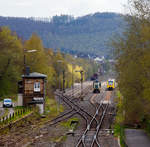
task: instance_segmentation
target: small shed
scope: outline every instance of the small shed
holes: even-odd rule
[[[22,82],[19,82],[23,85],[18,87],[22,87],[22,90],[18,90],[20,94],[20,91],[22,91],[22,102],[24,106],[33,105],[37,105],[41,108],[40,109],[42,108],[44,112],[45,95],[45,91],[46,87],[45,88],[46,80],[47,76],[43,74],[35,72],[31,73],[28,74],[22,75]]]

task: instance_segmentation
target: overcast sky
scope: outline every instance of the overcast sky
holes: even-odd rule
[[[0,16],[8,16],[27,17],[33,17],[31,16],[38,17],[48,17],[56,15],[67,14],[77,16],[82,16],[90,13],[101,12],[112,12],[125,13],[125,10],[124,5],[128,4],[127,3],[127,0],[0,0]]]

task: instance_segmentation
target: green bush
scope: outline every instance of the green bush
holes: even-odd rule
[[[125,136],[124,131],[125,127],[119,124],[115,124],[114,127],[114,136],[121,138],[120,139],[120,143],[121,147],[126,147],[124,140],[125,140]]]

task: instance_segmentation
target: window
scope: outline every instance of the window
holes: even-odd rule
[[[109,85],[113,85],[113,81],[109,81]]]
[[[34,85],[34,91],[36,92],[40,92],[40,82],[35,82]]]

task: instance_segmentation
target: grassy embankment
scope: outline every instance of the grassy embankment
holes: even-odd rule
[[[120,143],[121,147],[125,147],[125,143],[124,142],[125,136],[124,132],[125,126],[123,124],[124,119],[123,110],[123,105],[122,96],[120,92],[118,90],[116,96],[117,96],[116,100],[117,104],[117,114],[115,119],[114,130],[114,134],[117,138],[118,136],[120,140]]]
[[[56,117],[62,112],[64,111],[64,109],[62,105],[59,105],[59,107],[56,101],[53,97],[49,98],[51,97],[46,97],[45,102],[45,110],[44,115],[40,115],[39,112],[38,108],[36,109],[34,113],[35,113],[34,117],[35,121],[38,120],[38,127],[41,127],[46,123],[50,121]]]
[[[14,127],[16,127],[16,130],[18,126],[19,128],[19,125],[23,126],[22,130],[23,128],[25,129],[27,123],[34,125],[36,129],[36,125],[37,127],[38,128],[43,126],[43,125],[51,120],[60,114],[60,112],[63,112],[63,108],[61,104],[58,112],[58,109],[57,104],[54,98],[50,98],[46,97],[45,112],[44,118],[43,116],[42,118],[40,114],[39,113],[37,107],[36,109],[32,109],[32,111],[28,111],[22,115],[14,116],[11,120],[7,120],[10,122],[7,122],[7,123],[19,121]],[[21,118],[22,118],[26,115],[27,115],[32,112],[33,110],[33,114],[24,120],[21,120]],[[25,107],[15,107],[14,110],[14,112],[16,112],[21,110]],[[9,132],[8,130],[7,133]],[[5,123],[4,124],[5,126]]]

